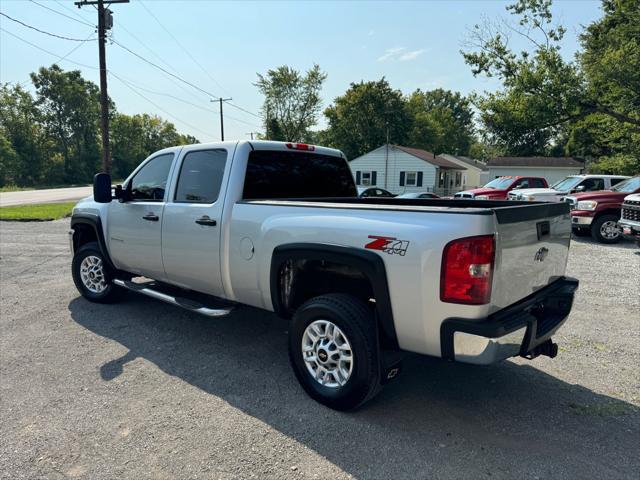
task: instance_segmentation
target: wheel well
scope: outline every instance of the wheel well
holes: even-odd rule
[[[346,293],[367,302],[374,300],[373,287],[365,273],[356,267],[341,263],[323,260],[309,259],[290,259],[283,262],[278,273],[279,294],[281,303],[285,312],[290,316],[302,304],[310,298],[329,293]]]
[[[604,211],[599,212],[595,215],[594,220],[601,217],[605,215],[613,215],[619,217],[621,216],[620,209],[611,208],[613,209],[602,210]]]
[[[81,247],[86,244],[92,242],[98,242],[98,240],[95,229],[91,226],[87,224],[79,223],[74,226],[73,243],[74,251],[77,251]]]

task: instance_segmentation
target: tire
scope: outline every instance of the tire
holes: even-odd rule
[[[121,299],[124,293],[123,290],[115,286],[112,282],[112,274],[104,263],[104,259],[100,249],[96,242],[92,242],[84,245],[75,252],[72,262],[72,274],[75,285],[77,289],[83,297],[92,302],[101,303],[112,303]],[[92,274],[91,278],[87,277]],[[85,271],[83,275],[83,268]]]
[[[353,296],[342,294],[327,294],[309,300],[297,309],[293,317],[289,331],[289,355],[291,364],[298,381],[309,396],[332,409],[343,411],[355,408],[372,398],[380,391],[379,353],[374,312],[367,304]],[[348,343],[342,343],[342,349],[350,345],[351,359],[348,377],[337,373],[338,377],[327,375],[323,385],[310,371],[313,361],[305,362],[305,354],[317,358],[316,365],[321,367],[320,362],[323,357],[323,342],[328,342],[330,327],[326,326],[324,332],[325,336],[315,335],[319,339],[307,354],[303,353],[303,341],[308,349],[311,336],[306,335],[307,330],[316,335],[319,328],[322,333],[322,322],[329,322],[339,329],[335,338],[344,337]],[[324,354],[327,362],[332,362],[336,355],[346,354],[347,350],[334,350],[330,344]],[[345,372],[347,363],[339,363]],[[331,363],[325,363],[327,367],[331,369]],[[321,368],[316,368],[314,372],[321,372]],[[334,374],[339,369],[333,368]]]
[[[600,243],[611,244],[619,242],[622,237],[622,231],[617,225],[619,217],[615,215],[604,215],[594,220],[591,226],[591,234],[594,239]],[[611,231],[612,224],[615,224],[615,228],[617,229],[617,234],[606,233]]]
[[[581,228],[573,228],[572,231],[573,235],[577,236],[578,237],[583,237],[591,235],[589,229]]]

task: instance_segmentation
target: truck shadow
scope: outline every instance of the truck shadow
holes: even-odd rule
[[[94,367],[104,381],[111,381],[126,372],[127,362],[143,357],[171,376],[175,376],[256,418],[312,450],[355,477],[370,478],[479,478],[483,477],[572,478],[615,478],[628,476],[639,460],[640,408],[548,375],[532,366],[506,362],[492,367],[476,367],[416,356],[407,357],[403,374],[374,400],[353,413],[334,412],[310,400],[298,385],[287,361],[286,323],[272,314],[245,306],[224,319],[209,319],[131,294],[125,304],[97,306],[77,297],[68,306],[74,321],[97,335],[114,340],[129,350],[125,355]]]

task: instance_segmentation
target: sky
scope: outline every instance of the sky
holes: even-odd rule
[[[462,0],[409,2],[357,1],[222,2],[202,0],[185,1],[133,0],[128,4],[112,5],[114,24],[111,34],[114,42],[107,45],[108,92],[120,112],[156,114],[174,123],[180,132],[192,134],[202,142],[220,141],[219,103],[210,101],[221,96],[234,99],[224,106],[225,139],[248,139],[251,132],[263,131],[260,110],[263,99],[255,86],[256,75],[285,64],[303,72],[317,63],[328,76],[322,91],[324,107],[329,106],[334,98],[344,93],[352,82],[379,80],[384,75],[392,86],[407,94],[417,89],[445,88],[466,94],[499,88],[497,80],[474,77],[460,54],[471,28],[485,19],[496,21],[510,18],[504,7],[513,1]],[[65,57],[59,64],[64,70],[79,69],[85,78],[99,83],[97,41],[78,42],[50,37],[0,16],[0,82],[20,83],[31,91],[29,73]],[[32,26],[64,37],[83,39],[95,37],[96,10],[89,5],[77,10],[71,0],[0,0],[0,12]],[[601,16],[600,1],[555,0],[553,17],[567,28],[563,49],[564,57],[571,58],[579,47],[578,36],[583,27]],[[184,84],[124,49],[121,45],[192,84],[197,88]],[[321,115],[319,129],[326,124]],[[512,45],[520,46],[518,37]]]

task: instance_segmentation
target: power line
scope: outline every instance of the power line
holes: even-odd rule
[[[188,49],[183,46],[170,30],[165,27],[150,9],[146,6],[142,0],[139,0],[139,4],[149,13],[160,26],[201,70],[216,84],[226,93],[230,93],[227,89],[216,80],[209,72],[191,53]],[[229,105],[239,110],[258,118],[260,118],[260,116],[238,105],[225,101]]]
[[[111,39],[113,43],[117,45],[130,53],[138,58],[160,70],[182,82],[203,93],[215,99],[219,98],[218,96],[211,93],[184,79],[168,71],[162,67],[154,63],[137,53],[125,46],[115,40]]]
[[[79,23],[95,28],[95,25],[91,24],[91,23],[79,20],[63,13],[51,8],[44,5],[34,0],[29,0],[30,2],[35,4],[41,7],[59,15],[67,18],[78,23]]]
[[[0,27],[0,30],[9,35],[35,48],[48,54],[58,58],[54,63],[65,61],[76,65],[95,70],[99,70],[97,67],[81,63],[71,60],[67,59],[67,57],[77,50],[81,46],[85,43],[80,43],[64,56],[51,52],[12,33]],[[87,41],[90,39],[88,37]]]
[[[169,112],[165,110],[161,107],[138,91],[138,90],[120,77],[111,71],[110,70],[109,74],[116,78],[135,93],[144,99],[166,115],[183,124],[209,137],[210,133],[204,131],[195,126],[188,123]]]
[[[82,20],[88,22],[90,22],[90,20],[84,17],[77,12],[77,11],[66,6],[59,0],[54,0],[55,2],[56,3],[66,10],[70,12],[77,17]]]
[[[176,37],[172,34],[170,30],[165,27],[150,9],[146,6],[142,0],[139,0],[139,4],[151,15],[158,24],[174,41],[183,51],[209,78],[211,80],[223,90],[229,93],[201,64],[191,53],[188,49],[183,46]]]
[[[59,35],[42,30],[31,25],[27,24],[4,13],[0,11],[0,15],[1,15],[16,23],[17,23],[25,27],[46,35],[57,38],[70,41],[83,42],[88,41],[85,39],[81,39],[68,37]]]
[[[138,37],[124,26],[120,21],[117,25],[121,28],[129,35],[145,48],[145,49],[167,67],[177,74],[177,70],[174,68],[152,49],[144,42]],[[192,90],[177,81],[172,77],[168,76],[166,73],[162,72],[165,77],[169,79],[174,85],[178,86],[181,90],[189,95],[194,98],[199,99],[198,95]],[[113,32],[110,39],[113,41]]]

